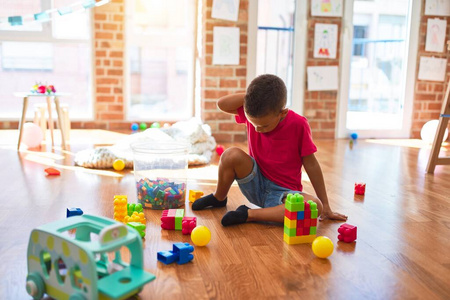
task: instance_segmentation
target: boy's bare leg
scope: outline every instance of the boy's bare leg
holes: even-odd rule
[[[195,201],[192,206],[192,210],[200,210],[210,206],[215,207],[222,207],[226,206],[228,192],[235,178],[243,178],[249,175],[253,168],[253,160],[249,155],[242,150],[236,147],[233,147],[226,150],[222,155],[219,162],[218,177],[218,181],[215,193],[203,197]]]

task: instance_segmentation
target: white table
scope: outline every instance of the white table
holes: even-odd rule
[[[17,97],[23,98],[23,103],[22,116],[20,121],[18,147],[17,149],[19,149],[22,137],[22,132],[28,105],[28,98],[33,97],[41,98],[45,97],[46,99],[48,111],[48,124],[51,134],[52,146],[54,146],[53,126],[52,113],[51,100],[53,99],[56,109],[58,120],[57,118],[58,123],[58,127],[60,128],[62,140],[62,148],[64,149],[66,148],[66,144],[64,132],[64,129],[62,125],[61,118],[62,114],[61,113],[60,106],[59,97],[64,96],[69,96],[70,94],[63,93],[45,94],[26,92],[18,92],[13,95]]]

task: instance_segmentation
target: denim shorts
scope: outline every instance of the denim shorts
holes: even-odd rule
[[[252,157],[253,163],[253,168],[250,174],[244,178],[238,179],[236,177],[236,180],[242,193],[251,203],[264,208],[277,206],[284,203],[283,200],[288,193],[298,193],[302,194],[302,191],[296,191],[285,188],[278,185],[266,178],[260,171],[256,161]]]

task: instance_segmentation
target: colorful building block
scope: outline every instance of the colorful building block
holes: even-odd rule
[[[127,216],[127,196],[125,195],[115,195],[114,198],[114,220],[121,222],[125,222],[124,221],[125,216]]]
[[[138,231],[139,235],[140,233],[141,238],[144,238],[145,236],[146,225],[139,222],[127,222],[126,225],[133,228]]]
[[[288,244],[311,243],[316,238],[318,212],[316,203],[311,200],[305,202],[302,195],[298,194],[288,194],[286,200],[285,204],[284,235],[283,240]]]
[[[356,240],[357,238],[357,227],[346,223],[343,223],[338,229],[338,234],[339,232],[338,239],[341,241],[348,243],[350,243]]]
[[[60,175],[60,171],[56,169],[49,167],[51,168],[47,168],[44,170],[47,174],[48,175]]]
[[[360,195],[364,195],[365,193],[366,184],[364,183],[355,183],[355,194]]]
[[[81,215],[83,215],[83,211],[79,208],[67,208],[66,215],[67,218],[70,217]]]
[[[168,230],[181,230],[183,234],[190,234],[196,226],[196,217],[184,217],[184,209],[170,209],[162,211],[161,222],[161,228]]]
[[[161,251],[157,253],[157,259],[163,263],[166,264],[170,264],[176,261],[179,264],[184,264],[190,261],[194,258],[193,254],[190,254],[194,251],[194,247],[188,243],[174,243],[173,246],[173,250],[169,251]]]
[[[189,190],[189,201],[193,203],[194,202],[204,195],[205,194],[201,191],[197,190]]]

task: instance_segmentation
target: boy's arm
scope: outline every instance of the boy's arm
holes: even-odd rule
[[[242,106],[243,107],[245,94],[244,93],[240,93],[238,94],[234,94],[225,96],[219,99],[217,103],[218,108],[222,111],[230,114],[234,114],[236,115],[238,114],[237,109]]]
[[[327,219],[325,218],[336,220],[347,220],[347,216],[332,211],[329,203],[326,190],[322,171],[320,166],[314,154],[302,157],[303,165],[309,177],[317,196],[321,201],[323,205],[323,210],[322,214],[321,219]]]

